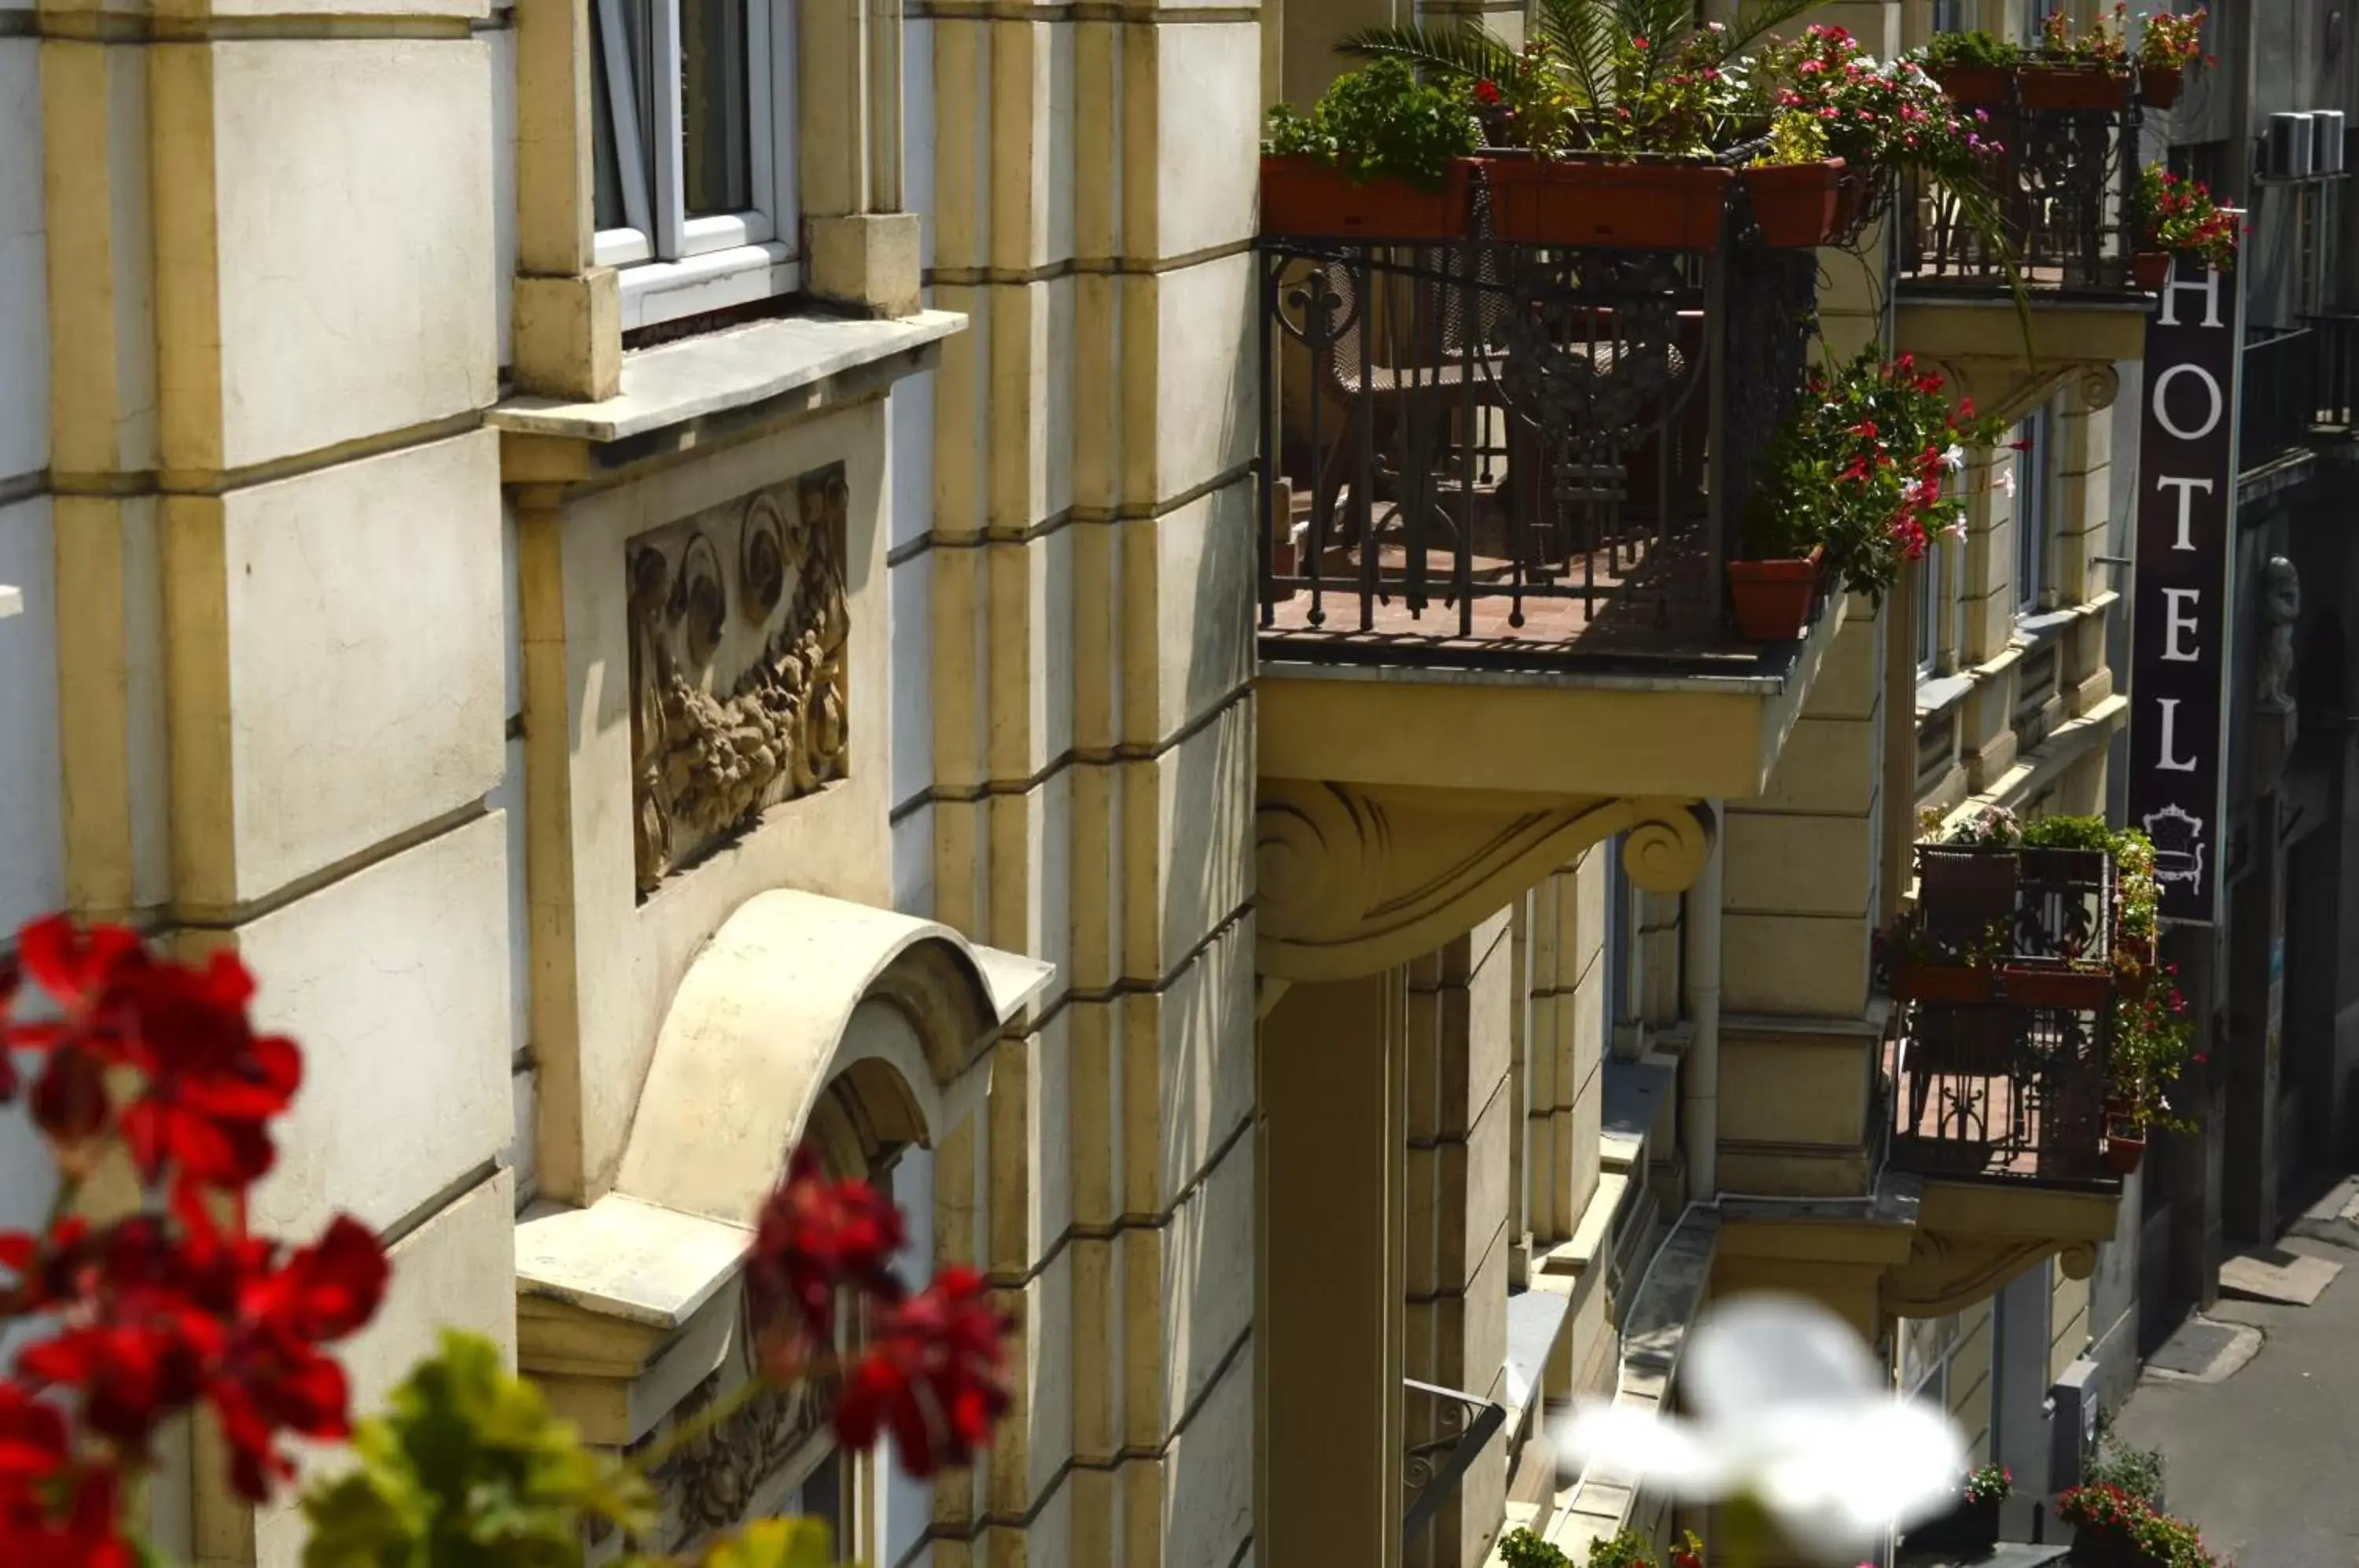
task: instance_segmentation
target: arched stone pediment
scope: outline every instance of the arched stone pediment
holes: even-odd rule
[[[858,1107],[854,1118],[891,1142],[931,1143],[973,1111],[986,1085],[985,1047],[1003,1023],[1048,982],[1050,965],[971,945],[948,926],[802,891],[771,890],[749,899],[730,916],[691,964],[665,1017],[617,1174],[615,1191],[672,1209],[735,1224],[747,1224],[832,1083]]]

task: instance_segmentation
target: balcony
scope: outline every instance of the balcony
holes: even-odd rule
[[[2006,75],[1994,101],[1983,105],[1990,134],[2006,149],[1991,163],[1990,222],[1980,223],[1953,195],[1920,180],[1905,186],[1899,198],[1898,343],[1962,374],[1984,409],[2011,416],[2034,406],[2074,373],[2110,380],[2114,363],[2141,357],[2150,298],[2134,280],[2130,203],[2138,170],[2140,111],[2125,81],[2114,102],[2053,107],[2037,86],[2043,72],[2026,71]],[[2022,315],[2027,310],[2030,336],[2027,354]]]
[[[2291,461],[2324,447],[2349,444],[2359,399],[2359,316],[2332,315],[2309,318],[2301,328],[2247,327],[2241,368],[2239,474],[2249,496],[2255,486],[2298,478],[2301,465]]]
[[[1507,243],[1493,233],[1482,191],[1469,238],[1434,245],[1265,234],[1259,245],[1263,359],[1259,599],[1263,769],[1304,778],[1620,794],[1753,794],[1824,638],[1767,645],[1741,641],[1730,622],[1724,580],[1755,460],[1801,389],[1816,296],[1815,252],[1765,247],[1746,223],[1739,181],[1720,235],[1708,248],[1655,250]],[[1821,598],[1811,623],[1828,636],[1841,616]]]
[[[1981,850],[1922,844],[1917,852],[1920,906],[1900,927],[1886,956],[1887,984],[1901,1002],[1882,1062],[1889,1168],[1922,1182],[1911,1260],[1886,1286],[1894,1311],[1930,1316],[1976,1298],[2042,1256],[2061,1252],[2068,1274],[2093,1265],[2093,1245],[2114,1235],[2123,1179],[2144,1145],[2111,1121],[2111,1050],[2118,985],[2114,866],[2104,851],[2060,849]]]

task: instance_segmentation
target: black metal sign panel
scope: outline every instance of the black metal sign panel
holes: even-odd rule
[[[2223,857],[2225,690],[2229,664],[2239,354],[2239,278],[2179,257],[2147,329],[2134,587],[2129,821],[2155,841],[2160,917],[2167,921],[2208,925],[2217,920]]]

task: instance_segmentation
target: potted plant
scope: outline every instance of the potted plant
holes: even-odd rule
[[[1956,103],[1975,107],[2003,106],[2007,103],[2014,72],[2023,58],[2021,49],[1984,30],[1937,33],[1923,50],[1923,69]]]
[[[2148,107],[2167,110],[2174,105],[2180,97],[2185,71],[2205,62],[2200,38],[2209,12],[2201,7],[2189,14],[2157,13],[2145,17],[2136,57],[2139,98]]]
[[[2211,1568],[2217,1561],[2203,1545],[2199,1530],[2190,1522],[2168,1514],[2151,1510],[2133,1524],[2130,1533],[2133,1554],[2130,1560],[2144,1568]]]
[[[1970,213],[1987,206],[1986,187],[2001,145],[1986,136],[1988,112],[1961,107],[1915,60],[1876,60],[1842,27],[1814,25],[1795,38],[1766,45],[1746,62],[1745,94],[1749,114],[1776,125],[1778,115],[1798,114],[1817,121],[1829,156],[1842,160],[1835,225],[1838,235],[1854,234],[1864,217],[1881,206],[1881,191],[1897,172],[1915,172],[1958,196]]]
[[[1963,1558],[1986,1554],[1998,1538],[2001,1505],[2012,1491],[2011,1471],[2001,1465],[1988,1465],[1969,1472],[1960,1484],[1958,1500],[1947,1514],[1908,1535],[1910,1546],[1934,1548]]]
[[[1472,212],[1473,159],[1479,135],[1472,103],[1461,93],[1419,82],[1408,66],[1392,60],[1337,77],[1307,115],[1283,103],[1267,113],[1261,176],[1261,227],[1264,234],[1431,242],[1459,239],[1466,234]]]
[[[2116,878],[2116,921],[2114,961],[2117,990],[2124,996],[2143,996],[2154,975],[2158,962],[2158,885],[2155,877],[2155,852],[2150,840],[2138,829],[2121,829],[2114,833],[2114,856]]]
[[[2188,1063],[2203,1060],[2194,1050],[2194,1027],[2186,1000],[2174,983],[2175,969],[2165,967],[2157,977],[2163,982],[2135,996],[2118,996],[2114,1004],[2114,1030],[2110,1051],[2105,1161],[2116,1175],[2131,1174],[2142,1160],[2151,1127],[2191,1131],[2191,1125],[2170,1115],[2168,1095]]]
[[[1571,1568],[1571,1560],[1563,1551],[1527,1528],[1519,1527],[1502,1535],[1498,1542],[1498,1552],[1505,1568]]]
[[[1806,396],[1764,450],[1743,515],[1744,558],[1727,565],[1740,636],[1767,642],[1799,636],[1815,593],[1817,571],[1828,571],[1849,591],[1880,599],[1896,583],[1905,562],[1921,557],[1933,532],[1962,532],[1963,501],[1947,492],[1947,475],[1963,467],[1965,444],[1988,444],[1999,434],[1995,423],[1975,417],[1969,398],[1951,408],[1939,376],[1919,370],[1910,354],[1889,361],[1871,343],[1849,363],[1811,377]]]
[[[1814,0],[1768,0],[1749,8],[1739,26],[1698,22],[1688,0],[1543,0],[1531,22],[1531,39],[1520,49],[1479,26],[1378,27],[1355,33],[1340,45],[1349,54],[1406,60],[1431,76],[1465,82],[1480,107],[1488,143],[1484,158],[1494,231],[1510,243],[1650,249],[1709,249],[1718,245],[1733,170],[1716,160],[1736,138],[1736,87],[1730,67],[1739,51],[1808,8]]]
[[[2102,16],[2087,30],[2075,30],[2064,11],[2052,13],[2042,25],[2042,48],[2039,54],[2026,60],[2017,71],[2017,91],[2021,106],[2027,112],[2063,112],[2114,110],[2127,106],[2131,75],[2118,22],[2124,8],[2117,5],[2111,19]]]
[[[2218,208],[2204,182],[2180,177],[2153,163],[2142,168],[2132,201],[2136,244],[2133,257],[2133,279],[2141,289],[2157,290],[2168,282],[2172,256],[2186,256],[2223,271],[2234,267],[2242,228],[2235,213]]]
[[[1838,232],[1840,180],[1845,167],[1843,158],[1829,157],[1825,123],[1813,114],[1791,108],[1776,114],[1766,147],[1740,175],[1763,244],[1771,248],[1811,248],[1827,244]]]
[[[2074,1529],[2071,1560],[2088,1568],[2130,1568],[2136,1562],[2136,1528],[2153,1512],[2143,1501],[2133,1497],[2114,1485],[2101,1483],[2065,1490],[2057,1502],[2058,1518]]]

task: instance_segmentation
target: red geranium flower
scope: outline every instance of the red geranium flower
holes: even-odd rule
[[[799,1323],[764,1325],[787,1336],[791,1348],[808,1342],[824,1345],[833,1337],[836,1292],[850,1286],[888,1302],[899,1301],[904,1290],[891,1270],[892,1259],[905,1243],[904,1219],[891,1202],[858,1179],[831,1180],[822,1171],[816,1153],[802,1146],[790,1156],[788,1178],[765,1203],[746,1263],[747,1279],[758,1298],[784,1299],[799,1316]]]
[[[989,1439],[993,1426],[1007,1407],[1008,1397],[1000,1380],[1003,1339],[1013,1322],[990,1305],[984,1278],[969,1268],[945,1268],[927,1290],[880,1312],[873,1339],[847,1378],[834,1414],[834,1431],[848,1448],[867,1448],[886,1430],[893,1434],[904,1470],[921,1478],[947,1465],[965,1465]]]

